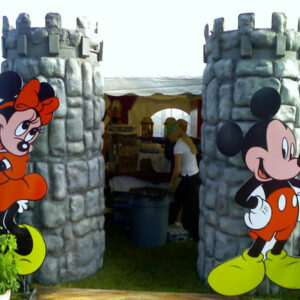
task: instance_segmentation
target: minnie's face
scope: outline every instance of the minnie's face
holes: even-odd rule
[[[16,111],[7,122],[4,116],[0,114],[0,131],[1,147],[0,151],[6,151],[17,156],[22,156],[32,152],[33,148],[32,143],[37,137],[41,129],[41,121],[39,117],[34,109],[29,109],[24,111]]]
[[[296,153],[296,143],[294,135],[290,128],[285,126],[280,120],[274,120],[269,123],[266,134],[267,150],[261,147],[253,147],[248,150],[246,154],[245,161],[248,168],[254,173],[257,180],[262,181],[269,181],[273,179],[280,180],[287,180],[293,178],[299,174],[300,168],[295,157]]]

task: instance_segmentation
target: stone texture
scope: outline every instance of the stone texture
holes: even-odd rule
[[[99,97],[95,98],[94,99],[94,127],[95,129],[99,129],[101,125],[102,121],[103,113],[104,111],[100,108],[104,108],[103,107],[101,103],[102,103],[102,98]]]
[[[80,97],[68,97],[67,99],[67,103],[68,107],[82,107],[83,103],[83,99]]]
[[[272,12],[272,30],[273,30],[278,33],[284,33],[286,30],[286,22],[287,18],[285,14],[283,13],[278,13],[274,12],[273,14]]]
[[[52,257],[46,256],[45,260],[42,266],[38,272],[37,271],[37,276],[39,279],[41,283],[48,284],[53,284],[57,282],[58,274],[58,262],[56,258]]]
[[[68,37],[71,45],[75,47],[79,46],[80,44],[82,35],[81,34],[78,30],[69,30],[68,33]]]
[[[263,87],[272,87],[278,90],[279,90],[280,86],[280,81],[276,78],[272,77],[268,78],[250,77],[246,77],[244,78],[240,78],[236,80],[234,88],[234,101],[235,105],[240,106],[248,106],[251,98],[256,91]]]
[[[204,230],[206,239],[205,249],[207,254],[210,256],[213,256],[215,247],[214,248],[215,238],[215,230],[212,226],[206,225]]]
[[[85,62],[81,65],[82,71],[83,89],[83,94],[84,98],[88,98],[87,99],[91,97],[93,92],[93,72],[91,64],[87,62]]]
[[[229,59],[222,59],[220,60],[214,64],[214,72],[217,79],[222,80],[231,79],[233,75],[233,70],[234,66],[233,64],[233,60]]]
[[[44,235],[44,237],[47,249],[47,252],[53,253],[54,252],[61,250],[63,247],[64,242],[62,238],[58,236],[54,235]]]
[[[99,215],[100,211],[99,202],[99,189],[95,189],[91,191],[89,191],[87,192],[86,211],[86,215],[89,217]]]
[[[208,85],[213,78],[214,76],[214,69],[213,64],[207,64],[204,70],[203,77],[203,83],[207,85],[207,83]]]
[[[56,203],[52,201],[43,201],[41,205],[41,209],[42,219],[41,219],[45,228],[55,228],[59,226],[64,224],[65,220],[65,214],[64,205],[60,203]]]
[[[60,14],[56,13],[48,13],[45,18],[45,21],[47,29],[51,30],[60,29],[61,27],[61,18]]]
[[[82,114],[82,110],[77,108],[70,108],[68,111],[67,122],[66,120],[67,136],[68,140],[73,142],[76,141],[81,141],[83,138],[83,125]]]
[[[84,111],[83,109],[84,115],[84,127],[87,129],[92,129],[94,125],[94,113],[95,115],[97,114],[94,110],[93,102],[91,101],[85,101],[84,104]],[[96,119],[99,120],[99,117]]]
[[[259,29],[257,30],[256,30],[251,33],[251,37],[252,45],[255,47],[264,47],[269,48],[273,46],[275,41],[275,33],[271,31],[263,29]]]
[[[87,164],[83,161],[74,161],[67,164],[68,184],[68,188],[70,192],[78,192],[82,191],[86,189],[88,184],[88,173]]]
[[[238,247],[237,243],[237,239],[231,235],[225,234],[217,230],[216,235],[216,236],[215,257],[220,260],[223,261],[227,260],[235,256],[237,252]]]
[[[236,219],[232,218],[232,219],[225,217],[221,217],[219,221],[220,230],[221,230],[226,233],[233,235],[240,236],[245,236],[248,232],[249,229],[245,225],[243,217],[239,219]]]
[[[62,78],[64,77],[65,69],[65,62],[63,59],[59,58],[42,57],[41,60],[40,64],[41,66],[41,73],[48,77],[58,77]]]
[[[102,78],[100,66],[96,66],[94,69],[93,78],[93,86],[94,94],[97,96],[101,96],[103,93],[103,78]]]
[[[288,105],[281,105],[281,106],[278,113],[274,116],[279,119],[285,122],[295,122],[296,116],[296,107]]]
[[[207,120],[209,124],[216,124],[218,120],[218,95],[219,85],[217,80],[215,79],[208,85],[207,94],[207,103],[208,101],[209,105],[207,105]]]
[[[224,32],[222,35],[221,39],[222,43],[221,43],[223,51],[224,50],[228,50],[236,47],[239,46],[240,40],[240,36],[238,32],[237,31],[233,31],[231,32]]]
[[[273,72],[273,66],[271,61],[261,59],[253,60],[248,59],[244,59],[239,61],[236,68],[236,75],[239,76],[251,76],[253,75],[258,76],[272,76]]]
[[[32,58],[26,59],[28,58],[16,58],[14,62],[13,71],[17,72],[22,75],[23,80],[28,81],[31,79],[32,79],[37,76],[40,72],[39,67],[39,61],[36,59]]]
[[[52,121],[49,126],[49,137],[50,151],[52,155],[57,156],[63,156],[66,150],[66,139],[65,128],[65,124],[64,120],[58,119]]]
[[[247,106],[246,108],[242,107],[236,107],[232,108],[232,120],[243,121],[248,121],[257,120],[257,118],[253,116],[249,108]]]
[[[65,79],[66,91],[68,96],[81,96],[82,90],[81,72],[79,64],[77,60],[75,59],[68,59],[66,62],[66,72]]]
[[[99,171],[98,160],[97,158],[93,158],[95,159],[91,159],[88,163],[89,175],[89,188],[96,188],[99,184]]]
[[[67,195],[67,190],[66,173],[64,164],[53,164],[52,167],[51,178],[52,176],[53,185],[52,189],[55,200],[59,200],[63,201]]]
[[[85,214],[85,201],[82,195],[73,195],[70,199],[71,218],[72,221],[78,221],[82,220]]]
[[[280,95],[281,93],[281,103],[284,104],[293,105],[297,105],[299,102],[299,91],[298,84],[296,81],[289,79],[283,78],[282,81],[281,90]]]
[[[67,112],[66,96],[65,87],[63,80],[58,78],[51,78],[50,80],[49,78],[49,83],[53,88],[55,92],[56,98],[57,96],[60,102],[60,105],[57,111],[55,111],[54,115],[57,117],[65,117]]]
[[[30,29],[31,25],[31,23],[30,16],[26,13],[20,13],[16,21],[16,26],[17,34],[23,34],[27,33],[28,29]]]
[[[30,36],[31,42],[34,44],[40,44],[47,36],[48,38],[48,31],[46,29],[42,28],[37,28],[33,30],[32,29]]]
[[[219,92],[219,116],[220,120],[226,120],[226,121],[230,120],[231,116],[231,112],[233,101],[233,89],[231,85],[229,84],[225,84],[221,86]]]
[[[274,64],[274,75],[277,77],[284,77],[294,79],[298,79],[299,77],[298,68],[298,64],[296,61],[289,59],[285,59],[283,60],[275,61]]]
[[[240,14],[238,18],[238,24],[239,32],[242,34],[248,34],[254,30],[255,22],[255,17],[253,13],[247,13],[245,14]]]

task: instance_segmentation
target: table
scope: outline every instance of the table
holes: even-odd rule
[[[130,188],[147,187],[158,187],[168,189],[168,184],[170,180],[171,175],[168,173],[157,173],[135,172],[122,173],[114,172],[108,172],[106,176],[111,192],[129,192]]]
[[[140,170],[140,163],[142,159],[150,159],[153,167],[154,171],[158,173],[165,173],[170,172],[171,168],[171,162],[165,158],[165,157],[164,153],[147,153],[139,152],[138,157],[138,163],[137,170]]]

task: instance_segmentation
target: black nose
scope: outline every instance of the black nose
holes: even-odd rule
[[[300,168],[300,155],[297,160],[297,164]]]
[[[28,151],[29,147],[29,144],[28,143],[23,141],[24,142],[21,142],[17,144],[17,149],[22,152],[24,152]]]

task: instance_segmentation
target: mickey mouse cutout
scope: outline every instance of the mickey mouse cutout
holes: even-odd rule
[[[300,219],[299,209],[300,181],[295,178],[300,172],[300,157],[296,158],[296,142],[294,134],[288,126],[281,121],[272,118],[279,110],[281,102],[280,94],[274,88],[262,88],[253,95],[250,104],[250,111],[260,120],[251,127],[244,137],[240,128],[236,123],[230,122],[223,125],[217,134],[217,146],[220,152],[227,156],[233,156],[241,151],[244,162],[253,175],[236,193],[235,200],[238,204],[249,210],[244,217],[245,223],[250,228],[249,235],[254,241],[252,247],[239,256],[219,265],[212,270],[208,277],[208,282],[215,291],[224,295],[238,295],[246,293],[257,287],[263,280],[265,275],[273,282],[282,287],[292,289],[300,289],[300,257],[289,257],[284,249],[285,244],[292,233],[296,224]],[[266,257],[263,255],[267,250]]]
[[[34,201],[42,199],[45,195],[47,191],[47,185],[45,179],[37,173],[26,174],[28,158],[33,149],[32,144],[38,136],[42,126],[47,124],[51,121],[54,111],[59,107],[59,101],[55,96],[54,89],[47,83],[41,83],[36,79],[31,79],[22,89],[22,79],[19,74],[12,72],[5,72],[0,75],[0,192],[0,225],[2,228],[1,233],[11,233],[15,235],[17,239],[16,263],[20,275],[26,275],[32,273],[38,269],[44,261],[46,250],[45,243],[39,232],[34,228],[28,225],[18,225],[15,221],[15,217],[18,212],[21,213],[27,208],[28,201]]]

